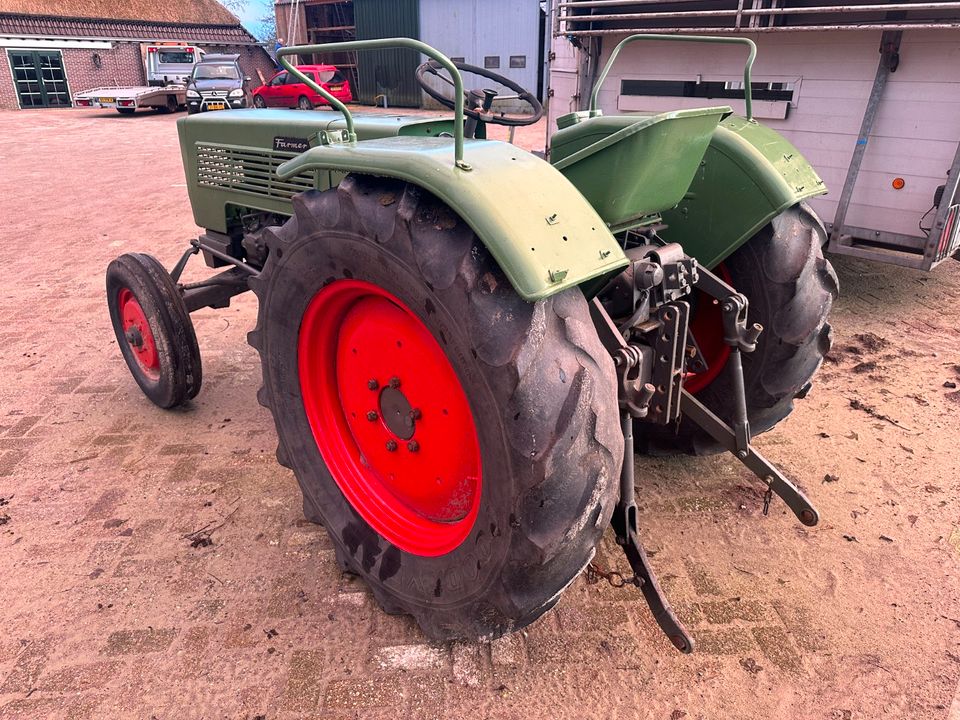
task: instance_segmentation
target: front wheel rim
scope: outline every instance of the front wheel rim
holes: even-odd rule
[[[403,302],[379,286],[355,280],[340,280],[325,287],[312,298],[303,317],[298,340],[298,370],[305,412],[320,454],[344,496],[365,521],[384,538],[406,552],[423,556],[438,556],[451,552],[470,534],[479,512],[481,493],[481,461],[477,431],[466,394],[443,349],[426,326]]]

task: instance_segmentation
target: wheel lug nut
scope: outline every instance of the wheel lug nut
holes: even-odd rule
[[[378,381],[376,379],[370,378],[372,379],[368,380],[367,385],[368,389],[373,390],[374,390],[378,389],[379,385]]]
[[[410,410],[409,416],[414,420],[419,420],[422,416],[422,411],[418,408],[414,408]]]
[[[416,440],[412,440],[407,443],[407,449],[411,452],[417,452],[420,448],[419,444]]]
[[[370,412],[367,412],[366,416],[369,421],[374,421],[378,419],[378,415],[377,412],[373,411],[368,411]]]
[[[386,447],[387,451],[392,452],[396,451],[397,447],[397,443],[391,439],[386,442]]]
[[[398,377],[395,376],[390,378],[389,382],[389,386],[394,389],[399,388],[401,383]]]

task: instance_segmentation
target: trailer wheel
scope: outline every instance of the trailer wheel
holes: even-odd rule
[[[301,95],[298,100],[297,107],[301,110],[314,110],[314,105],[310,99],[307,96]]]
[[[821,246],[826,233],[823,224],[807,204],[802,203],[783,212],[723,262],[719,270],[724,279],[749,299],[749,322],[759,322],[765,329],[754,352],[742,354],[749,424],[754,435],[770,430],[793,410],[793,399],[805,395],[831,344],[831,329],[827,319],[838,290],[838,280],[830,263],[823,257]],[[733,420],[731,383],[724,369],[729,350],[723,343],[720,310],[708,297],[699,296],[690,327],[710,367],[704,374],[687,377],[685,387],[727,423]],[[638,448],[652,454],[676,452],[703,455],[718,453],[724,449],[701,429],[683,418],[678,426],[667,427],[637,422],[634,429]]]
[[[145,395],[159,407],[170,408],[184,404],[198,394],[202,380],[201,358],[193,326],[180,293],[170,276],[153,256],[138,253],[122,255],[109,264],[106,279],[107,301],[113,327],[120,349],[131,373]]]
[[[325,525],[341,567],[363,577],[386,612],[412,614],[426,633],[434,639],[494,637],[525,626],[553,606],[562,591],[588,563],[613,511],[623,450],[612,361],[600,343],[581,292],[575,288],[532,304],[522,299],[466,223],[438,199],[419,188],[394,180],[349,175],[337,188],[294,197],[295,216],[266,237],[269,253],[262,275],[249,281],[260,302],[257,326],[248,338],[262,358],[263,384],[257,398],[272,411],[279,439],[278,461],[294,470],[303,492],[306,517]]]

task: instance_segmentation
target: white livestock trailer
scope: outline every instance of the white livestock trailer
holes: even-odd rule
[[[759,48],[752,81],[754,116],[791,140],[818,171],[831,192],[810,201],[830,230],[829,251],[928,270],[956,253],[960,244],[957,181],[960,176],[960,2],[902,2],[798,0],[675,0],[669,3],[646,0],[553,0],[549,120],[587,105],[596,75],[617,43],[629,34],[641,32],[745,36],[754,40]],[[742,48],[684,43],[636,43],[625,48],[600,93],[600,108],[606,113],[645,112],[727,103],[743,114]]]

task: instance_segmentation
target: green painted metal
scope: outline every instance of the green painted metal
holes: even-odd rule
[[[286,110],[253,110],[191,116],[177,122],[195,221],[200,226],[227,233],[239,215],[251,209],[290,215],[293,195],[305,190],[333,188],[350,172],[403,179],[422,187],[444,200],[475,230],[521,296],[533,301],[572,286],[594,289],[628,263],[612,233],[661,213],[670,226],[663,236],[683,244],[687,252],[709,267],[721,261],[778,213],[805,198],[826,192],[822,181],[792,145],[775,132],[743,118],[727,117],[728,107],[604,118],[597,110],[567,116],[553,140],[552,166],[506,143],[463,139],[462,78],[444,55],[414,39],[400,38],[286,48],[281,56],[403,46],[439,60],[455,80],[457,105],[455,118],[429,119],[394,116],[357,116],[331,98],[343,117]],[[276,141],[280,138],[311,149],[301,152]]]
[[[242,208],[292,215],[291,188],[270,181],[269,174],[283,162],[297,156],[297,151],[274,150],[276,138],[318,144],[317,135],[323,131],[346,130],[347,124],[339,115],[286,109],[249,109],[218,113],[202,113],[181,118],[177,124],[189,195],[196,225],[220,232],[229,232],[230,218]],[[409,116],[385,115],[356,116],[355,129],[361,140],[404,135],[435,137],[443,133],[454,133],[453,119],[435,119]],[[205,173],[205,180],[201,181],[200,164],[200,148],[235,148],[231,151],[223,149],[222,171],[218,174]],[[305,175],[300,181],[321,190],[337,185],[343,173],[318,173]],[[260,178],[255,182],[243,182],[249,177]]]
[[[599,115],[569,122],[552,137],[550,159],[554,166],[578,188],[612,230],[617,230],[634,225],[645,217],[673,207],[682,199],[692,180],[721,118],[733,112],[728,106],[683,110],[643,116],[634,115],[605,117]]]
[[[468,140],[467,149],[472,171],[466,173],[445,161],[454,143],[448,138],[396,136],[350,144],[339,144],[312,148],[280,166],[276,175],[284,181],[316,172],[353,172],[401,179],[423,187],[444,201],[470,225],[492,254],[517,292],[531,302],[574,286],[621,271],[629,262],[618,244],[592,206],[555,168],[529,153],[503,142]]]
[[[381,48],[358,57],[358,79],[357,98],[364,103],[375,104],[375,96],[385,94],[391,107],[419,107],[421,103],[421,91],[415,77],[415,71],[421,61],[418,53],[396,48]],[[353,0],[357,40],[366,40],[397,37],[418,38],[420,26],[419,15],[419,0]]]
[[[605,66],[596,81],[591,95],[590,108],[591,113],[597,112],[599,90],[621,51],[627,45],[639,41],[695,42],[700,43],[727,44],[740,44],[748,47],[748,57],[743,71],[746,119],[752,121],[752,90],[751,81],[752,67],[756,57],[757,48],[754,42],[748,38],[708,36],[649,34],[644,33],[629,36],[620,42],[613,50]]]
[[[464,88],[461,74],[451,60],[437,50],[426,44],[414,39],[401,37],[299,46],[281,48],[277,53],[277,58],[286,69],[328,100],[332,106],[343,115],[350,141],[356,141],[357,137],[351,112],[347,107],[319,85],[301,72],[286,60],[287,56],[301,54],[321,54],[362,50],[374,50],[398,47],[414,50],[438,61],[448,72],[454,84],[455,119],[454,134],[455,141],[454,148],[455,163],[463,169],[470,169],[463,164],[463,147],[464,135],[463,124]]]
[[[737,249],[777,215],[800,201],[827,192],[825,184],[812,167],[792,144],[778,133],[755,122],[732,116],[722,121],[716,130],[687,194],[677,207],[662,214],[667,227],[662,234],[665,239],[682,244],[686,252],[708,267],[713,267]]]

